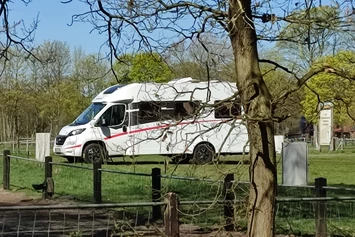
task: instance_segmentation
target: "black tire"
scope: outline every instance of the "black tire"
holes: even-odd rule
[[[82,162],[82,159],[78,157],[73,158],[75,157],[64,157],[66,158],[68,163],[75,163],[73,162],[77,163]]]
[[[202,144],[198,144],[195,148],[193,154],[192,162],[196,164],[204,164],[211,163],[212,161],[215,157],[215,153],[214,149],[212,145],[208,143],[200,143]]]
[[[66,157],[66,158],[69,164],[70,163],[74,163],[74,157]]]
[[[107,157],[107,152],[105,148],[99,144],[97,143],[91,143],[84,148],[83,154],[83,158],[86,163],[92,163],[90,164],[97,163],[102,163]]]

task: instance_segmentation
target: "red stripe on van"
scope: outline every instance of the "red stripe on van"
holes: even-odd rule
[[[112,136],[105,137],[104,140],[108,140],[113,138],[118,137],[129,134],[137,133],[146,131],[153,130],[157,129],[166,128],[170,126],[169,124],[163,124],[165,125],[161,125],[150,127],[134,130],[129,133],[128,132],[124,132],[112,135]],[[222,121],[224,120],[201,120],[203,121],[180,122],[179,124],[173,125],[171,126],[179,126],[184,125],[197,123],[214,122],[225,122],[228,120]]]
[[[77,145],[73,146],[65,148],[66,149],[70,149],[77,148],[81,147],[81,145]]]

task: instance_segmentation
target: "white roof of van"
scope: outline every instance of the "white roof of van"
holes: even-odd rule
[[[219,100],[227,98],[233,95],[237,90],[235,83],[227,82],[209,81],[211,82],[192,82],[193,78],[183,78],[178,80],[174,80],[167,83],[134,83],[126,85],[115,85],[105,89],[94,98],[92,102],[100,102],[104,103],[124,101],[159,101],[188,100],[198,100],[202,101],[211,100]]]

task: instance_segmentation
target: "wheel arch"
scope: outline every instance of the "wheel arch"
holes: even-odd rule
[[[81,156],[82,158],[86,147],[91,144],[98,144],[100,145],[108,152],[105,142],[101,140],[89,140],[91,141],[87,141],[82,147]]]

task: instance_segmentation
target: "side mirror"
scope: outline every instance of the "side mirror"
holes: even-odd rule
[[[123,132],[127,132],[127,126],[125,125],[123,125],[122,130]]]

